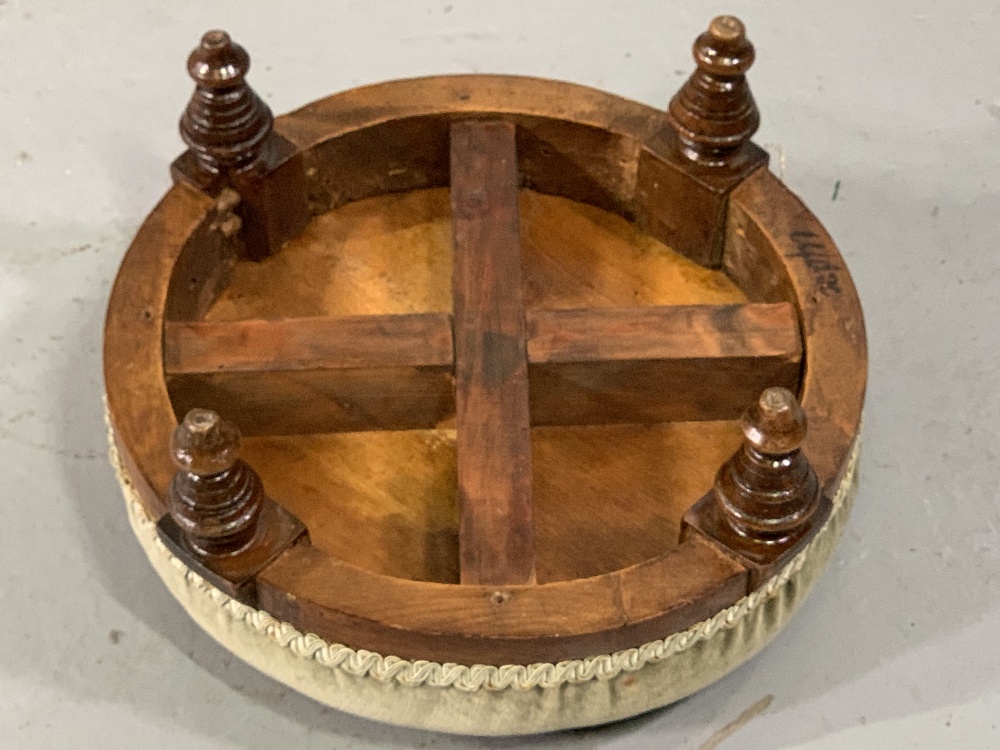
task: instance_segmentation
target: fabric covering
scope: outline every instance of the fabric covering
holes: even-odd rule
[[[264,673],[328,706],[375,720],[436,731],[480,735],[530,734],[605,723],[639,714],[674,702],[712,683],[757,653],[785,626],[826,567],[843,530],[857,490],[859,441],[855,441],[842,482],[834,495],[832,515],[810,544],[764,587],[686,631],[624,651],[556,664],[492,666],[412,662],[331,643],[230,598],[191,570],[162,544],[111,441],[111,460],[122,486],[132,527],[152,565],[176,599],[208,634],[237,656]]]

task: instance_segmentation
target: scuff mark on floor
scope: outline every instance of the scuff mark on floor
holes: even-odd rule
[[[769,694],[745,709],[738,717],[715,732],[700,746],[698,750],[714,750],[725,740],[754,718],[768,709],[774,698],[773,694]]]

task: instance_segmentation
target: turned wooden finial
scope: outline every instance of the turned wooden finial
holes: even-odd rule
[[[273,117],[269,108],[244,80],[250,66],[250,58],[244,48],[234,42],[225,31],[215,30],[206,33],[188,59],[188,72],[196,83],[196,89],[180,121],[180,135],[195,155],[200,169],[213,175],[231,171],[241,171],[252,167],[259,157],[264,140],[272,130]]]
[[[206,409],[192,409],[174,432],[171,441],[171,453],[178,470],[171,483],[169,493],[169,513],[195,552],[214,556],[234,554],[244,549],[253,541],[264,498],[263,485],[258,475],[247,463],[239,459],[241,437],[238,429],[214,412]]]
[[[668,116],[677,132],[682,153],[693,161],[710,166],[723,166],[751,137],[759,126],[760,116],[744,74],[754,61],[754,48],[746,37],[744,24],[737,17],[725,15],[714,18],[708,29],[696,39],[692,50],[698,68],[670,102]]]
[[[741,423],[745,444],[721,468],[716,479],[714,494],[723,516],[737,534],[749,540],[770,544],[780,544],[786,542],[807,525],[820,503],[820,489],[817,476],[801,450],[807,427],[805,413],[790,390],[779,387],[765,389],[757,402],[744,413]]]

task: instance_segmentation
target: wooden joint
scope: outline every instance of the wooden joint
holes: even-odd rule
[[[171,441],[171,455],[178,468],[168,488],[168,511],[157,524],[160,538],[173,553],[217,588],[247,604],[256,603],[255,576],[293,544],[307,542],[307,531],[300,521],[266,496],[260,477],[239,455],[241,437],[237,428],[209,410],[193,409],[174,432]]]
[[[188,71],[197,86],[180,121],[181,136],[189,148],[170,165],[174,182],[185,182],[214,197],[230,187],[242,198],[236,213],[239,220],[217,225],[228,236],[240,235],[246,256],[254,260],[260,260],[277,251],[285,241],[301,233],[309,217],[303,159],[292,143],[274,131],[272,112],[245,80],[250,64],[249,54],[223,31],[216,30],[207,32],[188,60]]]
[[[708,268],[719,268],[722,264],[729,196],[742,182],[768,163],[768,153],[750,142],[724,167],[714,167],[697,164],[681,154],[677,135],[670,126],[665,126],[661,131],[649,139],[639,157],[636,194],[636,217],[638,225],[652,236],[693,261]]]
[[[765,390],[757,401],[745,412],[741,421],[744,437],[744,445],[719,469],[713,489],[693,506],[683,518],[682,540],[692,533],[700,533],[712,539],[738,558],[749,569],[749,592],[758,588],[792,559],[814,535],[828,518],[832,508],[830,500],[822,494],[817,474],[800,448],[806,436],[806,415],[792,393],[785,388],[773,387]]]
[[[728,197],[732,190],[768,161],[767,153],[749,141],[759,125],[760,116],[744,75],[754,60],[754,50],[746,36],[742,22],[731,15],[714,18],[708,30],[696,39],[693,50],[697,68],[669,104],[666,127],[649,139],[639,158],[636,201],[638,222],[645,230],[680,253],[705,266],[715,268],[721,264]]]

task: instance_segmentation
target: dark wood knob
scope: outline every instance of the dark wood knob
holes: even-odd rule
[[[754,48],[747,38],[743,23],[735,16],[719,16],[712,21],[707,31],[699,36],[692,47],[697,68],[670,103],[668,116],[678,135],[681,151],[692,161],[711,166],[723,166],[729,163],[742,146],[748,142],[759,126],[760,116],[744,75],[754,61]]]
[[[769,544],[784,543],[806,524],[819,505],[820,493],[818,478],[801,449],[807,430],[806,415],[793,394],[785,388],[768,388],[742,417],[744,444],[721,468],[716,479],[714,494],[724,517],[732,528],[742,537]]]
[[[765,390],[756,403],[745,412],[740,421],[746,442],[760,453],[770,455],[783,455],[797,450],[805,439],[807,426],[806,415],[794,396],[788,389],[781,387],[773,387]]]
[[[263,485],[255,471],[239,457],[241,437],[238,429],[214,412],[203,409],[192,409],[176,429],[171,440],[171,455],[178,469],[171,483],[169,493],[169,512],[194,551],[204,555],[230,555],[245,549],[254,539],[264,497]]]
[[[195,91],[180,121],[180,131],[183,139],[196,156],[200,168],[211,174],[249,169],[257,161],[265,139],[272,130],[273,116],[269,108],[244,80],[250,66],[250,58],[244,48],[234,42],[225,31],[214,30],[206,33],[188,59],[187,70],[196,83]]]

